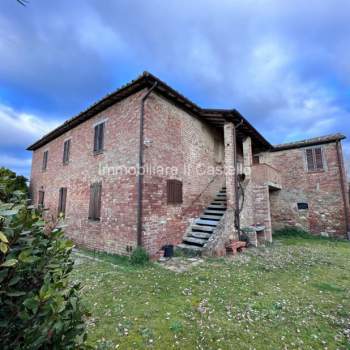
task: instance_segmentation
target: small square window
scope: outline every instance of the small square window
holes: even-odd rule
[[[308,208],[308,203],[304,202],[301,202],[297,203],[298,210],[308,210],[309,206]]]
[[[260,164],[260,157],[255,155],[253,157],[253,164],[255,165]]]

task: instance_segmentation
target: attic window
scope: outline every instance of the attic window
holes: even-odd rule
[[[308,210],[309,206],[308,208],[308,203],[302,202],[298,202],[300,203],[297,203],[298,210]]]
[[[320,171],[324,170],[324,164],[323,151],[322,147],[314,147],[312,148],[307,148],[305,151],[306,160],[307,166],[307,170],[310,172],[316,171]]]

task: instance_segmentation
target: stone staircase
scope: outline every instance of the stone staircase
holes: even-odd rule
[[[201,216],[194,221],[187,231],[185,235],[181,244],[177,245],[177,249],[181,251],[187,255],[201,255],[205,245],[215,230],[220,220],[224,214],[227,208],[226,187],[222,187],[222,189],[218,192],[213,200],[209,205],[203,212]]]

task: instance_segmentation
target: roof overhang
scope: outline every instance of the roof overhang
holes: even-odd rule
[[[324,144],[340,141],[346,138],[346,136],[340,133],[329,135],[298,141],[289,143],[288,143],[277,145],[275,145],[272,149],[274,152],[286,150],[299,148],[308,147]]]
[[[237,132],[238,139],[247,136],[251,136],[255,146],[261,150],[268,150],[273,147],[236,109],[203,109],[172,88],[164,82],[148,72],[144,72],[140,77],[123,86],[114,92],[109,94],[74,117],[70,119],[28,147],[27,150],[35,150],[39,148],[68,131],[96,115],[98,113],[103,111],[114,104],[143,89],[151,87],[157,81],[157,85],[153,92],[165,98],[190,114],[207,124],[217,128],[222,128],[226,121],[231,121],[236,124],[242,122]]]

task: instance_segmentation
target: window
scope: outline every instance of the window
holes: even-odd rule
[[[106,123],[100,123],[94,127],[94,150],[93,148],[94,153],[99,153],[103,152],[104,140],[104,124]]]
[[[40,208],[44,208],[44,198],[45,192],[41,190],[38,193],[38,207]]]
[[[167,203],[170,204],[181,204],[183,201],[182,186],[182,182],[178,180],[172,179],[171,180],[167,180]]]
[[[100,183],[93,183],[90,187],[90,193],[89,214],[89,219],[98,221],[100,220],[101,204],[101,200],[102,184]]]
[[[58,215],[62,214],[65,215],[66,206],[67,188],[60,188],[59,191],[59,198],[58,211]]]
[[[254,165],[259,164],[260,164],[260,157],[255,155],[253,157],[253,163]]]
[[[297,203],[298,210],[308,210],[308,203],[302,202],[298,202],[300,203]]]
[[[67,164],[69,163],[70,149],[70,140],[66,140],[64,143],[63,158],[63,164]]]
[[[323,151],[321,147],[313,147],[315,148],[310,148],[306,149],[305,154],[306,152],[306,157],[307,169],[309,172],[316,171],[324,170]]]
[[[46,170],[47,169],[48,157],[48,151],[44,151],[43,155],[43,159],[42,170]]]

